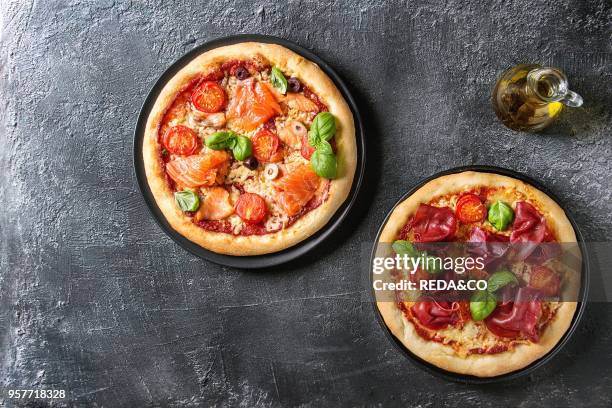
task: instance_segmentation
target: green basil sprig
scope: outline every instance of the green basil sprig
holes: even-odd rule
[[[211,149],[216,150],[230,149],[236,159],[241,161],[246,159],[252,155],[252,145],[251,140],[247,137],[236,133],[232,131],[219,131],[210,135],[205,138],[205,145]]]
[[[423,268],[429,273],[432,274],[438,274],[443,271],[442,266],[442,262],[441,258],[429,255],[426,255],[424,259],[425,259],[425,264]],[[436,261],[440,260],[440,262]]]
[[[236,137],[236,141],[232,149],[233,154],[236,159],[242,161],[246,159],[252,155],[252,144],[250,139],[245,136],[239,135]]]
[[[183,211],[195,211],[199,208],[200,202],[199,197],[194,191],[188,190],[177,192],[174,193],[175,200],[179,207]]]
[[[316,147],[323,141],[328,141],[336,134],[336,121],[334,116],[328,112],[320,112],[314,119],[308,133],[308,142],[311,146]]]
[[[318,176],[323,177],[327,179],[334,179],[337,174],[337,161],[335,155],[326,153],[321,150],[317,149],[312,155],[310,160],[311,166],[315,172]]]
[[[426,251],[420,251],[415,248],[413,244],[408,241],[404,240],[396,240],[392,245],[393,250],[400,255],[405,255],[415,258],[422,257],[424,264],[420,264],[420,267],[430,274],[437,274],[443,271],[441,262],[436,262],[439,258],[434,256],[428,255]]]
[[[497,201],[489,208],[488,213],[488,221],[499,231],[505,230],[512,221],[514,217],[514,212],[511,207],[507,204],[501,201]]]
[[[497,299],[494,292],[509,284],[516,285],[518,284],[518,280],[514,274],[507,270],[503,270],[493,273],[488,280],[487,290],[482,290],[475,292],[470,300],[470,311],[473,319],[476,321],[482,320],[489,316],[495,309],[497,305]]]
[[[507,270],[502,270],[494,273],[489,277],[487,286],[487,290],[492,293],[496,291],[509,284],[518,285],[518,280],[516,276],[511,272]]]
[[[288,85],[288,82],[282,72],[278,67],[274,66],[271,70],[270,80],[273,86],[277,89],[283,94],[286,94]]]
[[[315,117],[308,133],[308,143],[316,149],[310,158],[311,166],[317,175],[329,179],[334,179],[337,175],[337,159],[329,142],[336,132],[336,127],[335,118],[330,112],[321,112]]]
[[[400,255],[407,255],[411,257],[416,257],[420,256],[419,250],[416,250],[411,242],[404,240],[397,240],[393,242],[392,247],[395,252]]]
[[[211,149],[216,150],[222,150],[227,148],[231,149],[235,142],[237,134],[232,131],[219,131],[210,135],[205,138],[205,145]]]
[[[470,310],[472,318],[476,321],[480,321],[483,320],[491,314],[494,310],[496,308],[497,302],[495,295],[488,291],[484,290],[480,290],[473,294],[470,300]]]

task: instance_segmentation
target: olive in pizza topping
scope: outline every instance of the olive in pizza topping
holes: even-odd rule
[[[240,80],[244,80],[250,77],[250,74],[248,70],[242,66],[240,66],[236,68],[235,73],[236,78]]]
[[[296,78],[294,77],[292,77],[287,80],[288,85],[288,89],[290,92],[294,92],[296,93],[300,91],[301,89],[301,85],[300,81]]]
[[[279,174],[279,169],[277,165],[273,163],[267,163],[264,169],[264,177],[268,180],[274,180]]]
[[[254,156],[250,156],[245,160],[243,161],[243,165],[247,168],[251,170],[255,170],[258,166],[258,161]]]

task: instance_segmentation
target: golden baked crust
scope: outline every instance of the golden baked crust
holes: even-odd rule
[[[172,227],[183,236],[206,249],[219,253],[238,256],[257,255],[276,252],[292,246],[306,239],[324,226],[347,198],[350,191],[356,167],[357,157],[354,121],[348,105],[332,81],[317,65],[288,49],[278,45],[252,42],[246,42],[218,48],[205,52],[194,59],[169,80],[160,93],[147,119],[142,154],[148,183],[158,206]],[[276,232],[263,235],[237,235],[208,231],[196,225],[176,206],[173,194],[166,181],[164,168],[160,159],[161,146],[158,141],[158,133],[164,114],[179,92],[194,78],[214,71],[225,61],[250,59],[261,55],[268,61],[290,75],[298,78],[313,91],[337,119],[337,131],[335,137],[338,172],[337,178],[331,181],[328,197],[320,206],[304,215],[289,227]]]
[[[544,356],[558,343],[569,327],[577,307],[577,302],[563,302],[543,332],[537,343],[519,344],[510,350],[494,354],[470,354],[466,356],[459,356],[452,347],[425,339],[418,334],[413,325],[399,308],[396,302],[386,301],[378,301],[377,306],[386,325],[394,336],[400,340],[402,344],[418,357],[438,367],[451,372],[482,377],[493,377],[521,369]],[[439,177],[428,182],[394,209],[380,236],[379,243],[393,243],[402,228],[416,211],[420,203],[426,203],[441,195],[458,193],[482,186],[514,189],[526,195],[530,201],[545,217],[559,242],[576,243],[576,235],[570,222],[561,207],[547,195],[529,184],[507,176],[490,173],[467,171]]]

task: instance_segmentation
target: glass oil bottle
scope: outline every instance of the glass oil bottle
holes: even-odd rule
[[[578,107],[582,105],[583,99],[576,93],[568,89],[568,81],[564,73],[557,69],[533,64],[522,64],[511,68],[502,74],[493,91],[492,100],[497,117],[508,127],[515,130],[535,132],[544,129],[558,116],[564,105],[571,107]]]

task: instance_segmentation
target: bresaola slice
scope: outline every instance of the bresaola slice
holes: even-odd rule
[[[547,227],[543,240],[528,257],[525,261],[530,264],[535,265],[540,265],[548,260],[556,257],[560,255],[563,251],[561,245],[555,241],[554,237],[551,232]]]
[[[542,314],[542,306],[540,300],[541,292],[535,289],[527,287],[522,287],[517,290],[516,295],[513,301],[502,302],[485,321],[487,328],[492,332],[500,337],[515,338],[522,335],[535,342],[539,339],[537,324]]]
[[[524,201],[520,201],[516,203],[515,216],[510,237],[510,243],[515,244],[515,250],[517,259],[523,260],[528,258],[529,256],[544,239],[546,232],[546,222],[544,216],[539,213],[535,207]]]
[[[460,310],[459,303],[455,302],[436,301],[432,298],[424,298],[414,304],[411,308],[413,314],[423,326],[434,330],[444,328],[450,325],[456,324],[460,319]]]
[[[491,263],[503,257],[507,252],[509,248],[508,237],[490,232],[486,231],[479,227],[476,226],[471,229],[467,242],[467,248],[469,252],[475,255],[483,257],[485,264]]]
[[[457,227],[457,221],[455,215],[451,209],[447,207],[436,207],[421,203],[410,223],[410,228],[414,234],[415,242],[437,242],[450,240],[454,237]]]

